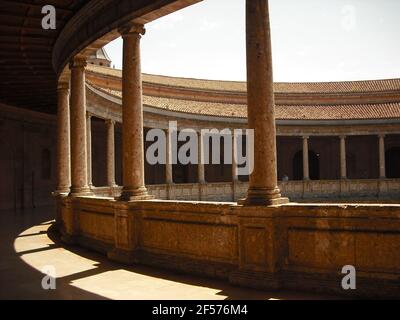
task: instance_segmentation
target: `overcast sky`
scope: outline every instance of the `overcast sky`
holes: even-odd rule
[[[393,78],[400,78],[400,0],[270,0],[270,11],[273,52],[274,80],[287,82],[355,80]],[[204,0],[204,1],[146,25],[147,33],[142,39],[142,70],[146,73],[198,78],[229,80],[246,80],[245,47],[245,0]],[[115,67],[121,69],[122,60],[122,39],[117,39],[106,47]]]

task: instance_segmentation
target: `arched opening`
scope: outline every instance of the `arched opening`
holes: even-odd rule
[[[293,160],[293,180],[302,180],[303,178],[303,151],[301,150],[294,155]],[[314,152],[313,151],[309,151],[309,175],[311,180],[319,180],[320,177],[319,172],[319,159],[318,155]]]
[[[400,147],[393,147],[386,151],[385,155],[386,175],[387,178],[400,178]]]

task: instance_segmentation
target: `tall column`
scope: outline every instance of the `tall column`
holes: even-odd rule
[[[63,193],[69,193],[71,182],[70,175],[71,177],[70,166],[70,122],[69,97],[70,89],[69,80],[64,82],[59,82],[57,91],[58,95],[57,114],[57,188],[56,193],[60,194]]]
[[[205,177],[204,157],[204,135],[200,132],[198,132],[198,182],[199,184],[203,184],[206,182]]]
[[[140,41],[141,37],[145,32],[143,25],[130,24],[120,29],[120,32],[123,39],[123,60],[122,83],[122,122],[123,168],[123,189],[120,199],[124,201],[137,200],[144,200],[154,198],[149,196],[145,186],[144,171],[144,152],[143,129],[142,79],[141,72],[140,47]]]
[[[171,130],[167,129],[166,136],[167,137],[166,142],[166,184],[173,184],[173,174],[172,155],[172,134]]]
[[[88,174],[87,172],[88,180],[88,186],[91,187],[93,186],[92,177],[92,141],[91,124],[92,116],[90,113],[86,113],[86,121],[87,141],[87,166]]]
[[[71,75],[71,96],[70,100],[71,132],[71,196],[91,195],[87,178],[87,162],[86,119],[86,105],[85,82],[85,73],[86,61],[84,58],[76,56],[70,63]]]
[[[383,134],[379,135],[379,166],[380,178],[385,180],[386,176],[385,157],[385,135],[381,135]]]
[[[115,122],[112,120],[106,120],[107,136],[106,146],[107,150],[106,158],[107,170],[107,185],[112,188],[112,187],[116,187],[115,176]]]
[[[347,179],[347,175],[346,156],[346,137],[344,136],[340,136],[340,173],[341,179]]]
[[[308,143],[309,137],[307,136],[303,136],[303,180],[308,180],[310,179],[309,174],[309,150]]]
[[[237,182],[239,180],[238,177],[237,162],[236,160],[238,156],[237,151],[238,153],[237,146],[237,137],[234,133],[232,136],[232,180],[233,182]]]
[[[289,202],[287,198],[282,198],[277,183],[276,138],[275,115],[271,45],[268,0],[246,0],[247,75],[248,113],[248,125],[250,129],[254,129],[254,169],[250,176],[247,198],[240,203],[250,205],[275,205]]]

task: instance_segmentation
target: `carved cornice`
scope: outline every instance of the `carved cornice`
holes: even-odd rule
[[[131,35],[144,35],[146,32],[146,28],[145,30],[144,25],[138,24],[129,23],[119,28],[118,31],[122,37],[125,37]]]
[[[71,60],[69,65],[70,69],[79,68],[86,68],[87,64],[87,60],[86,59],[84,56],[77,56],[72,59]]]

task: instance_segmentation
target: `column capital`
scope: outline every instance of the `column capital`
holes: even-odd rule
[[[339,138],[342,140],[344,140],[348,137],[345,135],[339,135]]]
[[[91,119],[93,115],[89,112],[86,112],[86,116],[87,120]]]
[[[303,140],[307,140],[311,137],[308,135],[303,135],[302,138]]]
[[[83,56],[78,55],[71,59],[69,65],[70,69],[80,68],[82,69],[86,68],[87,64],[87,61],[85,57]]]
[[[378,137],[382,139],[386,137],[386,134],[378,134]]]
[[[115,126],[116,121],[112,119],[106,119],[104,120],[106,124],[106,125],[110,126],[112,126],[110,125]]]
[[[67,81],[59,81],[57,87],[57,91],[69,91],[70,89],[70,83]]]
[[[119,28],[118,31],[121,35],[123,37],[131,36],[133,35],[140,36],[145,34],[146,30],[144,27],[144,25],[139,24],[129,23]]]

